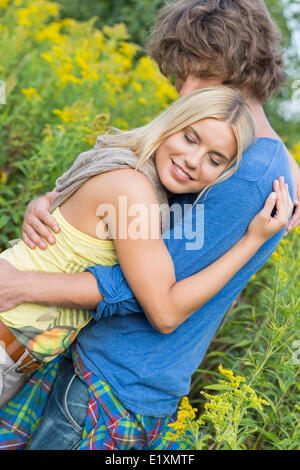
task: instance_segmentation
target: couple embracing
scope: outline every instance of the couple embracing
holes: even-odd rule
[[[179,399],[189,392],[190,380],[228,308],[252,276],[274,252],[283,235],[299,223],[300,172],[298,166],[270,125],[264,113],[263,104],[284,85],[285,77],[279,34],[262,0],[181,0],[162,9],[149,41],[149,51],[165,75],[176,75],[176,85],[180,98],[156,118],[143,127],[98,137],[95,148],[79,155],[70,169],[57,180],[55,191],[33,201],[27,208],[23,225],[23,240],[0,255],[0,341],[3,346],[0,381],[0,449],[179,449],[184,445],[164,440],[169,424],[175,421]],[[186,225],[204,233],[202,246],[192,246]],[[131,230],[137,205],[140,209],[139,223],[145,231]],[[169,218],[174,205],[181,208],[182,217]],[[120,198],[125,198],[129,211],[122,211]],[[199,206],[203,208],[203,217],[199,220]]]

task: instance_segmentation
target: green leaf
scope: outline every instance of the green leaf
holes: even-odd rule
[[[232,387],[224,385],[225,384],[216,384],[212,385],[208,385],[203,387],[204,389],[220,391],[231,391],[232,389]]]
[[[249,339],[245,339],[241,341],[235,344],[234,343],[234,347],[238,347],[245,346],[251,344],[252,341]]]

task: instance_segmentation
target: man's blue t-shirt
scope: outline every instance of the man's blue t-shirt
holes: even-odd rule
[[[92,313],[94,320],[80,334],[77,341],[79,353],[87,368],[109,384],[113,392],[125,408],[139,414],[156,417],[164,417],[174,413],[181,397],[189,393],[191,376],[199,366],[208,347],[227,310],[251,277],[265,262],[275,250],[283,235],[284,229],[265,243],[255,255],[228,283],[222,290],[169,335],[161,334],[152,327],[134,296],[123,275],[119,265],[110,267],[96,266],[89,269],[95,276],[104,299],[98,306],[97,311]],[[177,219],[163,235],[164,241],[173,259],[177,281],[185,278],[205,268],[227,251],[243,236],[250,222],[263,207],[267,196],[272,192],[274,179],[284,176],[293,201],[293,188],[290,167],[286,151],[280,140],[260,138],[244,154],[238,170],[227,180],[212,187],[210,191],[199,200],[193,209],[188,210],[182,219]],[[176,195],[171,204],[190,205],[195,201],[196,194]]]

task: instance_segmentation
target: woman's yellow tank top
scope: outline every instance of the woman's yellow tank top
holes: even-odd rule
[[[118,263],[118,259],[113,241],[107,241],[94,238],[81,232],[68,223],[57,208],[52,215],[58,223],[61,229],[59,233],[55,234],[56,242],[45,250],[38,248],[32,250],[22,241],[0,254],[0,258],[5,259],[20,271],[36,271],[58,273],[74,273],[84,271],[87,267],[98,264],[111,265]],[[59,354],[73,342],[80,329],[87,325],[91,318],[89,311],[26,303],[6,312],[0,313],[0,319],[5,323],[24,346],[28,348],[33,355],[40,360],[49,361]]]

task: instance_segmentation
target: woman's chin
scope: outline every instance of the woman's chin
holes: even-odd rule
[[[190,184],[187,182],[183,182],[183,183],[175,181],[172,177],[168,175],[163,177],[159,175],[160,180],[166,191],[170,198],[169,194],[175,195],[178,194],[197,193],[201,191],[205,186],[201,184],[201,188],[195,188],[195,185]]]

